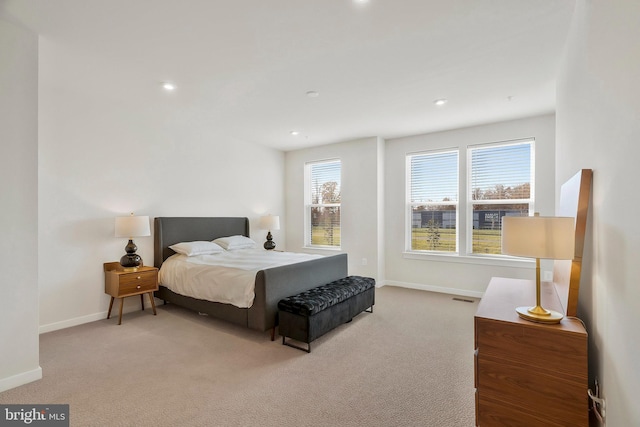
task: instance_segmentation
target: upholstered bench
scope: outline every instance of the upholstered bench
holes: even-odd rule
[[[311,347],[310,343],[319,337],[340,325],[350,321],[358,314],[364,311],[373,312],[373,308],[375,296],[375,279],[357,276],[349,276],[317,287],[283,299],[278,302],[278,325],[279,333],[282,337],[282,344],[287,345],[310,353]],[[306,343],[308,348],[304,348],[290,343],[286,338]]]

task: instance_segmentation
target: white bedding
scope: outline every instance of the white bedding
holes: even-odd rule
[[[255,295],[254,291],[256,274],[259,270],[301,262],[323,257],[319,255],[286,252],[268,251],[261,248],[242,249],[207,255],[188,256],[177,254],[173,255],[163,262],[159,274],[159,283],[178,294],[204,300],[231,304],[240,308],[248,308],[252,306]]]

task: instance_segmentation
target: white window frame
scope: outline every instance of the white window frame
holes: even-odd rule
[[[529,215],[533,214],[535,207],[535,138],[520,139],[483,144],[467,145],[467,189],[465,197],[467,206],[466,213],[466,234],[465,251],[468,256],[487,258],[513,258],[506,255],[498,254],[482,254],[473,252],[473,225],[474,221],[473,212],[473,204],[479,204],[488,205],[529,204]],[[473,190],[472,185],[472,151],[478,149],[485,149],[518,145],[524,144],[530,144],[530,199],[512,199],[484,200],[480,203],[472,199],[472,194]]]
[[[426,259],[446,262],[509,266],[509,267],[530,265],[529,260],[517,258],[499,254],[479,254],[473,253],[473,208],[474,202],[471,196],[473,190],[471,186],[472,178],[472,150],[478,148],[503,146],[527,143],[531,143],[530,194],[530,199],[514,199],[493,201],[483,200],[481,204],[507,204],[528,203],[530,216],[535,210],[535,158],[536,146],[534,137],[518,139],[507,140],[485,144],[470,144],[465,146],[435,150],[428,150],[406,154],[405,179],[405,248],[404,257],[410,259]],[[456,225],[456,236],[457,252],[414,250],[411,247],[412,207],[411,200],[411,156],[447,152],[450,151],[458,151],[458,195]]]
[[[336,158],[322,160],[305,162],[304,181],[305,186],[304,197],[304,247],[314,249],[341,250],[342,240],[342,229],[341,214],[339,226],[341,231],[340,236],[340,245],[323,245],[313,244],[312,241],[311,209],[318,207],[325,207],[327,208],[336,207],[340,208],[340,213],[342,213],[341,203],[312,203],[312,187],[313,183],[311,182],[312,168],[315,165],[339,162],[340,168],[340,189],[342,185],[342,164],[341,159]]]
[[[460,166],[460,153],[458,148],[448,148],[450,149],[433,150],[410,153],[406,154],[406,180],[406,196],[405,194],[406,205],[405,209],[406,215],[405,221],[407,225],[405,228],[405,243],[406,251],[410,253],[448,255],[453,256],[459,254],[459,231],[460,191],[459,186],[460,178],[459,174]],[[447,154],[450,153],[456,153],[456,165],[457,187],[456,201],[430,201],[412,202],[412,159],[418,156]],[[416,206],[428,206],[431,205],[442,205],[455,206],[456,233],[455,239],[456,247],[455,251],[445,251],[416,249],[412,249],[413,209]]]

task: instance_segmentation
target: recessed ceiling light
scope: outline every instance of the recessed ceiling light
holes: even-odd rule
[[[317,97],[319,96],[319,92],[315,91],[309,91],[305,93],[307,96],[312,98]]]
[[[434,104],[437,106],[441,106],[447,103],[448,100],[446,99],[438,99],[434,101]]]
[[[352,0],[356,3],[362,4],[367,3],[370,1],[368,0]]]
[[[290,131],[290,133],[292,136],[296,136],[299,135],[299,131],[298,131],[292,130],[294,131]]]
[[[163,88],[168,91],[172,91],[175,90],[176,86],[172,83],[168,82],[164,82],[162,85]]]

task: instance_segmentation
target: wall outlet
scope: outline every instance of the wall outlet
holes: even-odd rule
[[[551,271],[544,271],[543,273],[543,277],[542,281],[548,282],[552,282],[553,280],[553,272]]]
[[[367,258],[362,258],[362,265],[365,266],[368,264]]]

